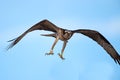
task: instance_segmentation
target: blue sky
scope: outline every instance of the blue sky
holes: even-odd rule
[[[35,31],[28,34],[14,47],[8,51],[6,51],[6,47],[10,44],[6,41],[17,37],[21,34],[26,30],[36,23],[44,19],[48,19],[49,20],[58,26],[63,28],[70,29],[79,29],[81,28],[97,30],[105,36],[120,54],[120,47],[119,43],[120,39],[119,35],[120,33],[120,1],[118,0],[58,0],[60,1],[54,0],[4,0],[0,2],[0,57],[0,80],[119,80],[120,78],[120,68],[118,64],[115,64],[111,57],[95,42],[87,37],[80,34],[75,34],[69,41],[64,53],[65,60],[63,61],[59,58],[57,54],[59,53],[62,47],[62,41],[59,41],[54,50],[55,55],[51,56],[45,56],[45,53],[49,51],[53,43],[54,39],[55,38],[51,38],[40,36],[40,34],[44,33],[48,33],[50,32],[39,31]]]

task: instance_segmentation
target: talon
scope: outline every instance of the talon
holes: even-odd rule
[[[45,53],[45,55],[53,55],[54,54],[52,50],[48,53]]]
[[[59,57],[63,60],[65,59],[62,54],[58,53]]]
[[[45,53],[45,55],[53,55],[55,53]]]

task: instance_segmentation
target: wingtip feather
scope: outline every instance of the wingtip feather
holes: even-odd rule
[[[10,42],[16,40],[16,38],[13,39],[6,42]]]
[[[114,58],[115,63],[120,65],[120,54],[115,60]]]
[[[7,50],[8,50],[14,46],[15,44],[15,42],[14,41],[18,38],[14,38],[16,39],[13,39],[6,42],[13,42],[8,45]]]
[[[120,54],[119,57],[118,62],[120,66]]]

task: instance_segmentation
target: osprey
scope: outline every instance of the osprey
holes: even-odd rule
[[[55,40],[51,48],[49,53],[46,53],[46,55],[51,55],[55,54],[53,52],[54,47],[58,41],[58,40],[62,40],[64,42],[63,45],[61,52],[61,53],[58,54],[61,59],[64,59],[63,54],[65,48],[68,41],[72,36],[74,33],[80,33],[86,36],[87,36],[95,41],[106,50],[106,51],[114,60],[114,61],[120,65],[120,56],[114,48],[110,43],[102,34],[97,31],[93,30],[85,29],[69,30],[60,28],[55,25],[49,21],[47,20],[43,20],[34,25],[26,31],[21,35],[18,37],[14,39],[7,41],[9,42],[13,41],[9,47],[8,49],[13,47],[15,45],[28,33],[35,30],[42,30],[51,31],[54,33],[52,34],[42,34],[42,36],[54,37],[55,39]]]

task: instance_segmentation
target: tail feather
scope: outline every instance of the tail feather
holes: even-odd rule
[[[41,36],[44,36],[51,37],[51,36],[56,38],[56,34],[41,34]]]

